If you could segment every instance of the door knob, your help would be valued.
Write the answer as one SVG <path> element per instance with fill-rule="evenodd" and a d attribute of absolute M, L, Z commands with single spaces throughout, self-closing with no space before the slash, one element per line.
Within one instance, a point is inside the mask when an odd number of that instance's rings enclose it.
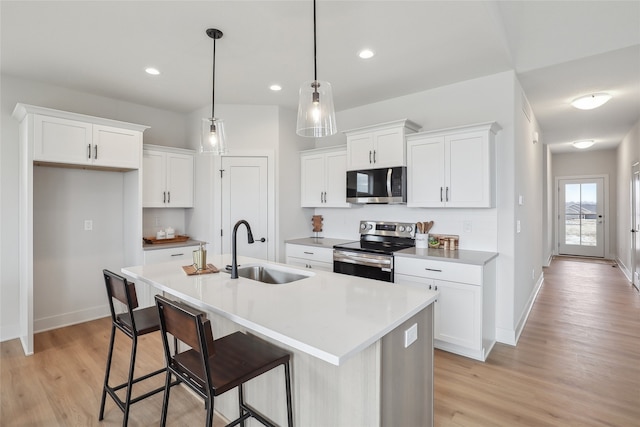
<path fill-rule="evenodd" d="M 264 238 L 262 238 L 256 241 L 262 242 L 266 242 L 266 238 L 262 237 Z"/>

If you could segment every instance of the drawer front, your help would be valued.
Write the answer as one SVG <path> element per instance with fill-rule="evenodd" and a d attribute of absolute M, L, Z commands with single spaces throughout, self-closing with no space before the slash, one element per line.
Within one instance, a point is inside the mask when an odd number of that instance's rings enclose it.
<path fill-rule="evenodd" d="M 300 245 L 290 244 L 286 244 L 286 253 L 287 257 L 293 257 L 333 264 L 333 249 L 321 247 Z"/>
<path fill-rule="evenodd" d="M 187 246 L 183 247 L 167 249 L 160 249 L 144 251 L 144 264 L 151 264 L 165 262 L 179 259 L 189 261 L 184 265 L 187 265 L 191 263 L 193 259 L 193 251 L 198 249 L 198 246 Z"/>
<path fill-rule="evenodd" d="M 476 285 L 482 285 L 483 270 L 482 266 L 424 259 L 403 257 L 395 257 L 395 274 L 401 274 L 464 283 Z"/>

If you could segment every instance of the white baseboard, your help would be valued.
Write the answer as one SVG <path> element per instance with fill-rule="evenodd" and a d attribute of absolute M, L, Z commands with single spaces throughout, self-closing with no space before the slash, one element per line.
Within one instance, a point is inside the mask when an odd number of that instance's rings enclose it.
<path fill-rule="evenodd" d="M 109 305 L 107 304 L 101 306 L 93 307 L 81 310 L 38 319 L 34 319 L 34 333 L 42 332 L 63 327 L 85 322 L 108 316 L 110 315 Z"/>
<path fill-rule="evenodd" d="M 509 345 L 516 346 L 522 332 L 525 326 L 531 310 L 544 281 L 544 274 L 541 273 L 532 292 L 520 318 L 514 330 L 512 330 L 501 328 L 496 328 L 496 341 Z"/>
<path fill-rule="evenodd" d="M 631 276 L 631 272 L 627 266 L 617 257 L 616 256 L 615 260 L 620 270 L 631 283 L 633 283 L 633 280 Z"/>
<path fill-rule="evenodd" d="M 2 342 L 18 338 L 20 337 L 20 328 L 18 324 L 14 325 L 0 326 L 0 342 Z"/>

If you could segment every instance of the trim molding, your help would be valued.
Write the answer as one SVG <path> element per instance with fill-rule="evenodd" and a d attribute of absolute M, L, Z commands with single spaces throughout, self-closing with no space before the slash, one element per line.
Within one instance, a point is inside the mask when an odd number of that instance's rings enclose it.
<path fill-rule="evenodd" d="M 110 315 L 108 304 L 99 306 L 89 308 L 73 312 L 64 313 L 57 315 L 38 319 L 34 319 L 34 333 L 43 332 L 49 330 L 89 321 L 105 317 Z"/>
<path fill-rule="evenodd" d="M 531 294 L 523 312 L 523 313 L 514 330 L 512 330 L 501 328 L 496 328 L 496 341 L 509 345 L 516 346 L 522 332 L 525 326 L 538 294 L 544 281 L 544 274 L 541 273 Z"/>

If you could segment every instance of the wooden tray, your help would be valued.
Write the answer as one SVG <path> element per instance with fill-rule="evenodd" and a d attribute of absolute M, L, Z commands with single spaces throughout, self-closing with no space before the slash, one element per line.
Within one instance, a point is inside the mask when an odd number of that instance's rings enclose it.
<path fill-rule="evenodd" d="M 159 244 L 176 243 L 185 242 L 189 240 L 189 236 L 185 235 L 178 235 L 173 238 L 169 239 L 157 239 L 154 237 L 143 237 L 143 239 L 144 243 L 149 244 Z"/>
<path fill-rule="evenodd" d="M 197 270 L 195 266 L 194 265 L 190 265 L 184 266 L 182 267 L 186 274 L 189 275 L 201 275 L 206 274 L 217 273 L 220 271 L 212 264 L 207 264 L 207 268 L 202 270 Z"/>

